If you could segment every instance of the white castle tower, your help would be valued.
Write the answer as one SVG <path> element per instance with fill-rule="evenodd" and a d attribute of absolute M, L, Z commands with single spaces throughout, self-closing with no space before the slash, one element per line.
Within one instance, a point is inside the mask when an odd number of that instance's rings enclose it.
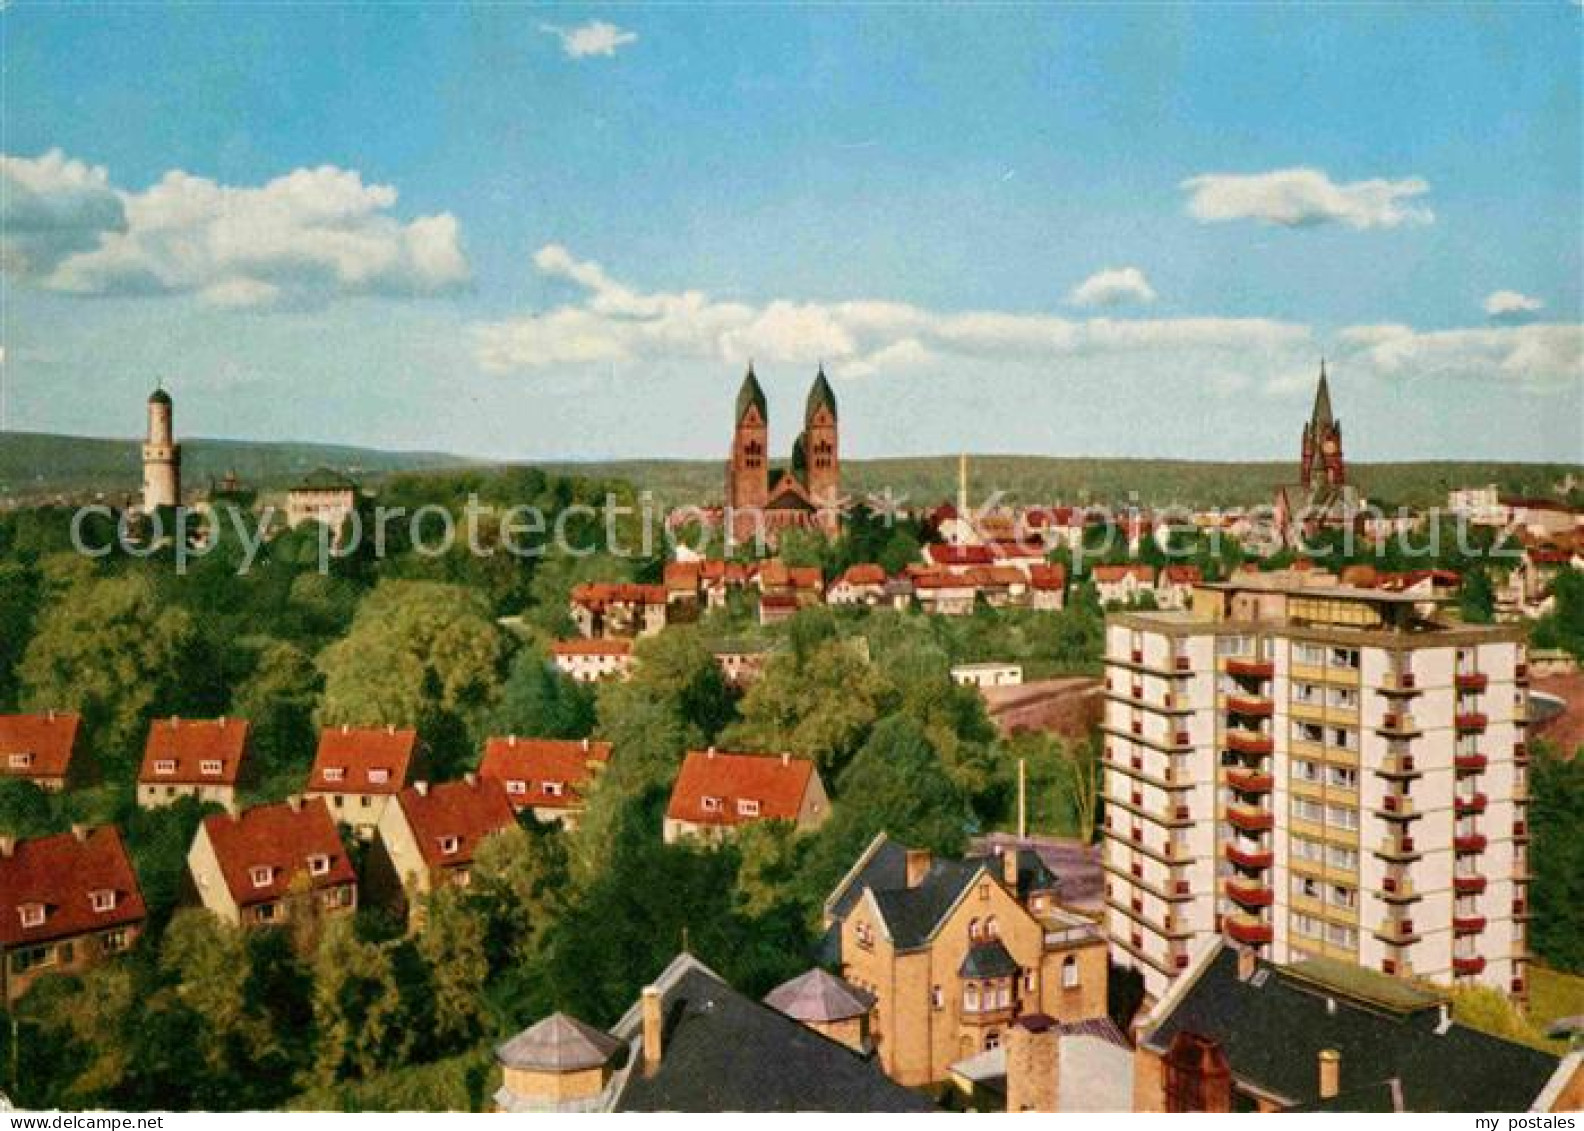
<path fill-rule="evenodd" d="M 158 508 L 179 505 L 181 497 L 180 465 L 181 461 L 180 445 L 174 441 L 172 399 L 161 387 L 148 398 L 148 425 L 147 438 L 142 448 L 143 472 L 143 508 L 146 514 Z"/>

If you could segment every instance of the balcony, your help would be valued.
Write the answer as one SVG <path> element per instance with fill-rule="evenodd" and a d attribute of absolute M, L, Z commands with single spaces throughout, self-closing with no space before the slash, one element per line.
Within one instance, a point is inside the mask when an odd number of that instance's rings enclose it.
<path fill-rule="evenodd" d="M 1456 934 L 1464 935 L 1475 934 L 1483 930 L 1486 925 L 1486 919 L 1482 916 L 1460 916 L 1454 915 L 1453 922 L 1453 929 Z"/>
<path fill-rule="evenodd" d="M 1379 929 L 1375 932 L 1377 937 L 1391 945 L 1407 945 L 1417 941 L 1421 938 L 1416 931 L 1412 920 L 1399 918 L 1389 918 L 1383 921 Z"/>
<path fill-rule="evenodd" d="M 1480 732 L 1486 728 L 1488 721 L 1486 714 L 1475 712 L 1466 712 L 1456 715 L 1454 720 L 1456 729 L 1463 732 Z"/>
<path fill-rule="evenodd" d="M 1418 692 L 1415 675 L 1411 672 L 1387 672 L 1383 679 L 1381 690 L 1390 693 L 1413 694 Z"/>
<path fill-rule="evenodd" d="M 1487 845 L 1487 839 L 1483 834 L 1472 833 L 1454 836 L 1453 841 L 1455 851 L 1461 853 L 1475 853 L 1484 851 Z"/>
<path fill-rule="evenodd" d="M 1402 736 L 1411 735 L 1419 733 L 1417 725 L 1412 716 L 1401 712 L 1388 712 L 1383 716 L 1378 728 L 1387 734 Z"/>
<path fill-rule="evenodd" d="M 1474 956 L 1453 956 L 1453 969 L 1455 974 L 1461 976 L 1471 976 L 1481 974 L 1485 968 L 1486 963 L 1484 957 Z"/>
<path fill-rule="evenodd" d="M 1225 811 L 1226 819 L 1236 828 L 1249 832 L 1264 832 L 1273 828 L 1274 818 L 1271 812 L 1253 806 L 1231 805 Z"/>
<path fill-rule="evenodd" d="M 1226 781 L 1235 789 L 1246 794 L 1267 794 L 1273 789 L 1274 783 L 1273 776 L 1265 772 L 1243 768 L 1233 768 L 1226 771 Z"/>
<path fill-rule="evenodd" d="M 1227 695 L 1226 702 L 1227 709 L 1234 714 L 1259 717 L 1269 717 L 1273 712 L 1273 704 L 1268 697 L 1239 694 Z"/>
<path fill-rule="evenodd" d="M 1416 816 L 1412 800 L 1405 795 L 1395 794 L 1387 794 L 1381 799 L 1381 803 L 1377 811 L 1381 813 L 1389 819 L 1407 820 Z"/>
<path fill-rule="evenodd" d="M 1376 769 L 1377 773 L 1389 777 L 1413 777 L 1419 775 L 1413 755 L 1409 754 L 1401 754 L 1386 757 Z"/>
<path fill-rule="evenodd" d="M 1486 889 L 1487 883 L 1486 877 L 1481 874 L 1462 874 L 1453 876 L 1453 885 L 1455 893 L 1462 895 L 1475 895 L 1481 893 Z"/>
<path fill-rule="evenodd" d="M 1173 664 L 1174 670 L 1178 673 L 1190 673 L 1192 669 L 1190 657 L 1182 655 L 1174 657 Z"/>
<path fill-rule="evenodd" d="M 1489 762 L 1485 755 L 1477 753 L 1469 753 L 1465 754 L 1455 754 L 1454 763 L 1456 769 L 1461 772 L 1477 772 L 1485 770 Z"/>
<path fill-rule="evenodd" d="M 1131 649 L 1130 657 L 1133 664 L 1142 664 L 1144 657 L 1142 649 Z"/>
<path fill-rule="evenodd" d="M 1224 737 L 1226 748 L 1238 753 L 1259 756 L 1267 756 L 1273 753 L 1274 747 L 1273 737 L 1242 729 L 1232 729 L 1227 731 Z"/>
<path fill-rule="evenodd" d="M 1521 741 L 1515 743 L 1513 747 L 1512 754 L 1514 761 L 1521 763 L 1527 763 L 1529 756 L 1527 744 Z"/>
<path fill-rule="evenodd" d="M 1224 918 L 1224 932 L 1235 941 L 1247 945 L 1264 945 L 1270 943 L 1273 937 L 1273 928 L 1269 924 L 1251 916 L 1231 915 Z"/>
<path fill-rule="evenodd" d="M 1382 878 L 1382 886 L 1383 898 L 1388 902 L 1402 902 L 1414 900 L 1419 898 L 1409 877 L 1404 874 L 1388 874 Z"/>
<path fill-rule="evenodd" d="M 1472 794 L 1456 796 L 1454 800 L 1456 811 L 1460 814 L 1482 813 L 1487 808 L 1487 796 L 1481 792 Z"/>
<path fill-rule="evenodd" d="M 1237 866 L 1252 870 L 1269 869 L 1273 863 L 1273 853 L 1269 850 L 1239 848 L 1234 842 L 1228 841 L 1224 847 L 1224 853 L 1227 859 Z"/>
<path fill-rule="evenodd" d="M 1526 821 L 1514 821 L 1513 828 L 1513 838 L 1518 841 L 1527 841 L 1529 838 L 1529 831 Z"/>
<path fill-rule="evenodd" d="M 1274 661 L 1254 658 L 1229 658 L 1226 662 L 1226 670 L 1228 674 L 1238 677 L 1258 679 L 1271 679 L 1274 675 Z"/>
<path fill-rule="evenodd" d="M 1462 672 L 1456 674 L 1454 680 L 1456 689 L 1461 692 L 1476 693 L 1486 690 L 1488 683 L 1488 677 L 1485 673 L 1477 672 Z"/>
<path fill-rule="evenodd" d="M 1255 881 L 1233 877 L 1226 880 L 1224 887 L 1227 896 L 1235 902 L 1245 907 L 1260 908 L 1270 906 L 1274 900 L 1274 893 L 1270 888 Z"/>
<path fill-rule="evenodd" d="M 1527 663 L 1518 663 L 1515 667 L 1514 677 L 1516 682 L 1523 683 L 1527 682 L 1529 678 L 1529 668 Z"/>
<path fill-rule="evenodd" d="M 1407 861 L 1417 859 L 1421 854 L 1416 848 L 1414 838 L 1405 836 L 1389 837 L 1382 840 L 1376 851 L 1378 855 L 1393 860 Z"/>

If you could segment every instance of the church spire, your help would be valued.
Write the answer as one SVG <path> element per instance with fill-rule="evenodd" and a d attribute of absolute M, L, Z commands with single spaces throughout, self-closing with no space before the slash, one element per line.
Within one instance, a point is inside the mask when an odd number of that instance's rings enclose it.
<path fill-rule="evenodd" d="M 768 417 L 766 396 L 756 377 L 751 359 L 747 371 L 739 391 L 736 404 L 736 419 L 739 423 L 747 414 L 750 407 L 757 408 L 761 421 L 767 421 Z"/>
<path fill-rule="evenodd" d="M 805 424 L 811 424 L 819 408 L 824 407 L 828 409 L 832 423 L 837 420 L 837 406 L 834 392 L 823 370 L 822 361 L 818 368 L 817 374 L 806 401 Z"/>
<path fill-rule="evenodd" d="M 1325 362 L 1322 357 L 1320 368 L 1320 373 L 1311 421 L 1316 428 L 1329 428 L 1334 424 L 1334 420 L 1329 391 Z"/>

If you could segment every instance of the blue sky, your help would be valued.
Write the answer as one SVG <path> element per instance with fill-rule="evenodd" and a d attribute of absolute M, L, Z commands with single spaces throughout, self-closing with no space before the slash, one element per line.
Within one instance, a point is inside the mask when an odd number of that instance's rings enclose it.
<path fill-rule="evenodd" d="M 813 368 L 823 357 L 840 397 L 849 456 L 975 451 L 1225 458 L 1291 456 L 1323 353 L 1355 459 L 1482 457 L 1584 459 L 1580 14 L 1578 5 L 1274 7 L 404 7 L 233 5 L 46 8 L 17 0 L 0 13 L 5 67 L 0 211 L 6 427 L 132 435 L 156 378 L 174 391 L 183 434 L 421 447 L 508 458 L 722 455 L 736 383 L 752 355 L 769 391 L 776 447 L 786 448 Z"/>

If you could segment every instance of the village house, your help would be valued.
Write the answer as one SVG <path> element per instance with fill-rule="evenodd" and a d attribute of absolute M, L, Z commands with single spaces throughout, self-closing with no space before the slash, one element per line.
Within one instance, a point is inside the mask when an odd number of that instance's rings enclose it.
<path fill-rule="evenodd" d="M 407 785 L 417 748 L 417 730 L 391 726 L 371 728 L 343 726 L 321 729 L 315 759 L 309 774 L 306 794 L 309 798 L 324 797 L 336 821 L 350 826 L 364 839 L 371 838 L 390 798 Z"/>
<path fill-rule="evenodd" d="M 758 614 L 759 622 L 763 627 L 783 622 L 793 617 L 804 605 L 797 593 L 785 590 L 762 593 L 759 599 Z"/>
<path fill-rule="evenodd" d="M 213 720 L 185 719 L 173 716 L 151 722 L 137 782 L 137 793 L 139 808 L 155 808 L 171 803 L 181 797 L 193 797 L 202 802 L 214 802 L 235 813 L 237 806 L 237 791 L 248 747 L 249 723 L 245 720 L 224 717 Z"/>
<path fill-rule="evenodd" d="M 1554 604 L 1551 595 L 1557 576 L 1566 569 L 1584 569 L 1584 554 L 1570 547 L 1545 543 L 1526 546 L 1519 561 L 1508 574 L 1505 585 L 1498 591 L 1498 599 L 1506 609 L 1518 615 L 1532 619 L 1543 615 L 1551 610 Z"/>
<path fill-rule="evenodd" d="M 971 569 L 962 578 L 975 587 L 977 595 L 993 608 L 1022 606 L 1028 603 L 1028 577 L 1021 569 L 1004 564 Z"/>
<path fill-rule="evenodd" d="M 958 575 L 993 564 L 994 558 L 990 547 L 981 544 L 928 543 L 921 549 L 925 566 L 932 572 L 941 571 L 951 574 Z"/>
<path fill-rule="evenodd" d="M 678 774 L 665 813 L 663 836 L 667 844 L 689 836 L 713 840 L 727 836 L 738 826 L 764 820 L 792 821 L 801 829 L 817 828 L 829 816 L 829 797 L 812 761 L 787 755 L 719 752 L 713 749 L 689 751 Z"/>
<path fill-rule="evenodd" d="M 954 573 L 944 569 L 913 573 L 911 580 L 915 596 L 920 608 L 928 614 L 960 616 L 973 614 L 977 599 L 977 589 L 973 581 L 962 573 Z"/>
<path fill-rule="evenodd" d="M 1154 594 L 1154 568 L 1144 562 L 1093 566 L 1091 574 L 1101 606 L 1133 604 L 1145 593 Z"/>
<path fill-rule="evenodd" d="M 1001 1045 L 1014 1018 L 1036 1011 L 1067 1023 L 1107 1017 L 1107 946 L 1097 923 L 1060 905 L 1058 880 L 1033 851 L 1010 849 L 959 860 L 943 859 L 895 843 L 882 833 L 873 841 L 826 901 L 827 947 L 846 981 L 876 996 L 872 1035 L 883 1070 L 900 1084 L 918 1086 L 946 1080 L 953 1064 Z"/>
<path fill-rule="evenodd" d="M 45 713 L 0 715 L 0 780 L 23 780 L 55 793 L 86 778 L 86 757 L 78 752 L 81 718 L 76 714 L 51 710 Z"/>
<path fill-rule="evenodd" d="M 1200 567 L 1189 565 L 1175 564 L 1164 566 L 1157 576 L 1155 584 L 1155 598 L 1158 608 L 1169 610 L 1184 610 L 1190 607 L 1193 589 L 1204 581 Z"/>
<path fill-rule="evenodd" d="M 487 739 L 478 773 L 481 779 L 500 781 L 515 813 L 528 808 L 537 820 L 573 827 L 584 810 L 587 793 L 598 774 L 610 763 L 612 743 L 587 739 L 570 740 L 526 738 L 511 735 Z"/>
<path fill-rule="evenodd" d="M 953 682 L 962 686 L 971 686 L 977 688 L 1017 686 L 1023 684 L 1023 669 L 1020 664 L 1010 663 L 985 662 L 955 665 L 949 671 Z"/>
<path fill-rule="evenodd" d="M 316 522 L 335 532 L 338 545 L 342 527 L 356 511 L 358 496 L 358 485 L 348 477 L 331 469 L 320 467 L 288 490 L 286 516 L 288 526 L 294 528 L 309 522 Z"/>
<path fill-rule="evenodd" d="M 572 639 L 555 641 L 551 646 L 552 661 L 557 670 L 579 682 L 589 683 L 611 678 L 625 678 L 630 674 L 634 661 L 632 640 L 623 638 L 606 638 L 602 639 Z"/>
<path fill-rule="evenodd" d="M 1067 573 L 1065 566 L 1058 564 L 1032 566 L 1027 573 L 1031 608 L 1044 611 L 1059 611 L 1064 608 Z"/>
<path fill-rule="evenodd" d="M 860 563 L 848 567 L 831 585 L 827 591 L 826 603 L 835 606 L 858 606 L 875 607 L 884 603 L 887 577 L 883 567 L 870 563 Z"/>
<path fill-rule="evenodd" d="M 224 922 L 239 927 L 270 926 L 301 920 L 304 916 L 352 914 L 357 905 L 357 877 L 324 798 L 293 798 L 285 802 L 252 807 L 239 814 L 212 814 L 202 822 L 188 854 L 188 870 L 202 905 Z"/>
<path fill-rule="evenodd" d="M 0 835 L 0 1001 L 9 1007 L 41 977 L 53 973 L 78 974 L 131 946 L 143 929 L 147 912 L 138 881 L 119 831 L 111 825 L 90 829 L 79 826 L 64 834 L 22 840 Z"/>
<path fill-rule="evenodd" d="M 445 885 L 468 886 L 477 849 L 486 838 L 516 825 L 514 811 L 502 782 L 469 774 L 463 780 L 432 784 L 421 781 L 397 794 L 395 802 L 387 807 L 379 826 L 367 876 L 370 898 L 404 913 L 413 910 L 421 898 Z"/>
<path fill-rule="evenodd" d="M 630 637 L 654 634 L 662 630 L 667 622 L 668 590 L 666 586 L 629 583 L 584 583 L 574 587 L 570 596 L 570 612 L 580 635 L 586 638 Z"/>
<path fill-rule="evenodd" d="M 926 1112 L 934 1109 L 927 1097 L 888 1081 L 867 1057 L 770 1006 L 739 993 L 694 956 L 679 954 L 608 1032 L 561 1013 L 551 1014 L 495 1048 L 495 1057 L 502 1070 L 502 1084 L 493 1096 L 496 1111 L 517 1113 L 730 1111 L 737 1112 Z"/>
<path fill-rule="evenodd" d="M 767 646 L 750 641 L 727 641 L 716 646 L 713 651 L 714 660 L 728 685 L 740 689 L 748 687 L 762 676 L 771 654 Z"/>
<path fill-rule="evenodd" d="M 1578 1111 L 1584 1104 L 1584 1050 L 1561 1057 L 1468 1027 L 1453 1019 L 1446 994 L 1334 959 L 1312 958 L 1284 967 L 1256 958 L 1252 952 L 1210 937 L 1198 946 L 1189 969 L 1136 1025 L 1134 1110 L 1145 1112 L 1361 1112 Z"/>

